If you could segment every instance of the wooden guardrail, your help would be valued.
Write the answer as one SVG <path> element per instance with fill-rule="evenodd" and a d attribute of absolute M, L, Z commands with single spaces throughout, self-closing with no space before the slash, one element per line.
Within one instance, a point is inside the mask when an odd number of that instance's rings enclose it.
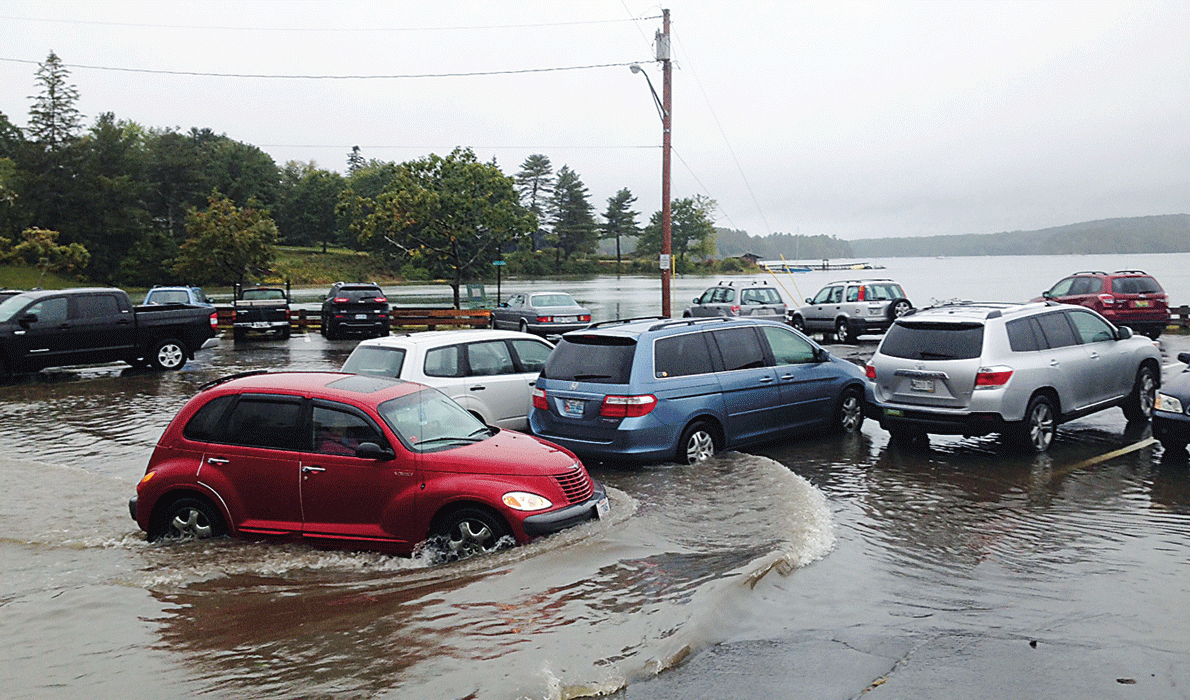
<path fill-rule="evenodd" d="M 1170 307 L 1171 318 L 1169 324 L 1170 329 L 1176 328 L 1181 332 L 1190 332 L 1190 306 L 1183 305 L 1178 307 Z"/>
<path fill-rule="evenodd" d="M 490 326 L 491 313 L 489 309 L 461 309 L 434 307 L 390 307 L 390 325 L 394 328 L 425 328 L 436 331 L 439 326 L 455 328 L 484 328 Z M 291 323 L 297 329 L 319 329 L 321 325 L 320 312 L 302 309 L 292 312 Z M 220 328 L 231 328 L 234 320 L 234 310 L 231 306 L 217 307 Z"/>

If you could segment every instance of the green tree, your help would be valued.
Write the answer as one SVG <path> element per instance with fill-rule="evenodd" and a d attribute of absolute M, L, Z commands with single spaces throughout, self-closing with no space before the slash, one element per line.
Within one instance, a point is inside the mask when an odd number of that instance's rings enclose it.
<path fill-rule="evenodd" d="M 363 244 L 383 252 L 393 260 L 396 270 L 411 264 L 428 271 L 433 277 L 449 279 L 456 309 L 460 304 L 460 288 L 465 279 L 490 275 L 492 262 L 498 258 L 504 244 L 533 230 L 534 216 L 520 204 L 512 179 L 504 175 L 495 165 L 480 163 L 471 149 L 458 148 L 445 158 L 434 155 L 399 165 L 397 177 L 386 190 L 373 200 L 356 196 L 344 207 L 353 217 L 352 224 Z"/>
<path fill-rule="evenodd" d="M 535 215 L 538 221 L 537 228 L 532 237 L 527 239 L 532 250 L 537 250 L 544 242 L 546 232 L 539 227 L 546 218 L 546 209 L 554 190 L 553 168 L 549 158 L 542 154 L 532 154 L 522 163 L 521 170 L 514 176 L 517 190 L 525 207 Z"/>
<path fill-rule="evenodd" d="M 217 190 L 239 206 L 247 206 L 250 201 L 255 201 L 257 205 L 270 208 L 277 202 L 279 191 L 280 173 L 272 157 L 256 146 L 239 142 L 222 135 L 211 138 L 205 136 L 198 140 L 203 168 L 203 183 L 209 190 Z"/>
<path fill-rule="evenodd" d="M 616 247 L 617 273 L 621 270 L 621 237 L 630 237 L 638 235 L 639 229 L 636 219 L 639 213 L 630 209 L 631 205 L 638 200 L 627 188 L 623 188 L 612 197 L 608 198 L 608 207 L 603 215 L 604 223 L 601 229 L 601 237 L 607 239 L 615 239 Z"/>
<path fill-rule="evenodd" d="M 0 237 L 0 261 L 12 264 L 36 267 L 43 272 L 60 272 L 77 273 L 87 265 L 89 254 L 85 248 L 78 244 L 61 245 L 57 243 L 59 232 L 45 229 L 29 228 L 21 233 L 22 240 L 10 248 L 11 240 Z"/>
<path fill-rule="evenodd" d="M 675 259 L 675 271 L 681 272 L 686 265 L 688 256 L 704 258 L 713 255 L 715 251 L 715 231 L 713 219 L 717 203 L 703 194 L 694 197 L 674 200 L 671 205 L 671 252 Z M 637 252 L 649 256 L 657 256 L 661 250 L 661 212 L 655 212 L 637 243 Z"/>
<path fill-rule="evenodd" d="M 31 98 L 34 102 L 30 112 L 28 136 L 48 150 L 56 150 L 75 138 L 81 129 L 82 117 L 76 106 L 79 95 L 77 88 L 68 82 L 69 74 L 58 56 L 51 51 L 45 62 L 41 63 L 37 72 L 37 81 L 41 87 L 41 92 Z"/>
<path fill-rule="evenodd" d="M 93 254 L 86 273 L 94 279 L 110 280 L 117 277 L 120 263 L 136 243 L 144 237 L 151 228 L 149 214 L 145 206 L 146 184 L 145 176 L 146 154 L 143 129 L 133 122 L 118 120 L 110 113 L 102 113 L 95 124 L 80 140 L 80 162 L 75 178 L 74 197 L 80 204 L 74 239 L 84 245 Z"/>
<path fill-rule="evenodd" d="M 563 259 L 568 259 L 577 254 L 594 254 L 597 245 L 598 229 L 588 197 L 588 192 L 578 175 L 565 164 L 558 172 L 554 190 L 550 203 L 551 242 L 556 246 L 557 253 L 556 262 L 560 265 Z"/>
<path fill-rule="evenodd" d="M 220 284 L 243 283 L 252 276 L 265 273 L 276 256 L 277 227 L 271 218 L 259 209 L 252 206 L 239 208 L 229 199 L 216 193 L 209 198 L 207 210 L 190 210 L 186 223 L 187 239 L 181 246 L 172 270 L 178 277 L 196 284 Z"/>
<path fill-rule="evenodd" d="M 281 197 L 275 209 L 275 218 L 282 242 L 292 245 L 310 245 L 321 244 L 324 254 L 329 244 L 341 243 L 345 232 L 341 217 L 336 214 L 336 205 L 345 186 L 343 177 L 337 173 L 320 169 L 313 163 L 299 163 L 291 160 L 281 171 Z"/>
<path fill-rule="evenodd" d="M 352 151 L 348 155 L 347 161 L 349 174 L 353 174 L 357 171 L 365 166 L 366 162 L 361 153 L 360 147 L 357 145 L 352 147 Z"/>

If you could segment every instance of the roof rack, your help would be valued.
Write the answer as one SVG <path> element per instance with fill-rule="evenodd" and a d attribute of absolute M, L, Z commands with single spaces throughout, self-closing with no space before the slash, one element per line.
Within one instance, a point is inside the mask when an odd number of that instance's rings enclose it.
<path fill-rule="evenodd" d="M 1133 274 L 1146 275 L 1149 273 L 1139 270 L 1117 270 L 1112 274 Z"/>
<path fill-rule="evenodd" d="M 1104 271 L 1088 270 L 1078 271 L 1072 274 L 1076 275 L 1083 274 L 1105 275 L 1109 273 Z"/>
<path fill-rule="evenodd" d="M 713 317 L 694 317 L 675 319 L 666 319 L 661 323 L 652 326 L 647 330 L 652 331 L 668 327 L 679 325 L 692 325 L 700 323 L 712 323 L 733 321 L 740 317 L 715 316 Z"/>
<path fill-rule="evenodd" d="M 647 316 L 645 317 L 640 317 L 624 319 L 616 319 L 593 323 L 581 330 L 587 330 L 609 326 L 618 325 L 623 325 L 631 323 L 653 320 L 667 320 L 668 317 L 660 316 Z"/>
<path fill-rule="evenodd" d="M 718 282 L 716 286 L 725 286 L 734 287 L 736 281 L 740 282 L 740 286 L 769 286 L 765 280 L 725 280 Z"/>
<path fill-rule="evenodd" d="M 864 277 L 865 278 L 848 279 L 844 279 L 832 281 L 827 285 L 834 284 L 860 282 L 893 282 L 892 278 L 886 278 Z"/>

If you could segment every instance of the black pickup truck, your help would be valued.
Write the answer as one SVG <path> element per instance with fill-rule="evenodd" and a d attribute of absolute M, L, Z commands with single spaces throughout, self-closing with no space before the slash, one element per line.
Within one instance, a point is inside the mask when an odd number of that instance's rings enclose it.
<path fill-rule="evenodd" d="M 161 370 L 178 370 L 205 341 L 217 335 L 217 317 L 215 309 L 183 305 L 134 306 L 125 292 L 114 288 L 78 288 L 74 289 L 23 292 L 0 302 L 0 378 L 16 372 L 29 372 L 48 367 L 121 361 L 137 366 L 149 366 Z"/>
<path fill-rule="evenodd" d="M 289 298 L 285 289 L 272 287 L 254 287 L 243 289 L 234 302 L 233 338 L 237 341 L 245 340 L 250 333 L 255 333 L 275 335 L 283 339 L 289 338 L 291 333 Z"/>

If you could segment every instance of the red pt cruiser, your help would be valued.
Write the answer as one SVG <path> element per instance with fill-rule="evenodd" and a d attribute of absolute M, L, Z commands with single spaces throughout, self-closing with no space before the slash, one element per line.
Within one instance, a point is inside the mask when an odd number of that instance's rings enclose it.
<path fill-rule="evenodd" d="M 276 373 L 252 372 L 209 383 L 181 409 L 162 435 L 129 505 L 132 516 L 149 539 L 220 536 L 296 539 L 320 545 L 410 553 L 418 543 L 439 535 L 456 557 L 491 551 L 512 540 L 521 543 L 607 514 L 607 495 L 572 452 L 531 436 L 486 426 L 439 391 L 416 383 L 380 377 L 331 373 Z"/>

